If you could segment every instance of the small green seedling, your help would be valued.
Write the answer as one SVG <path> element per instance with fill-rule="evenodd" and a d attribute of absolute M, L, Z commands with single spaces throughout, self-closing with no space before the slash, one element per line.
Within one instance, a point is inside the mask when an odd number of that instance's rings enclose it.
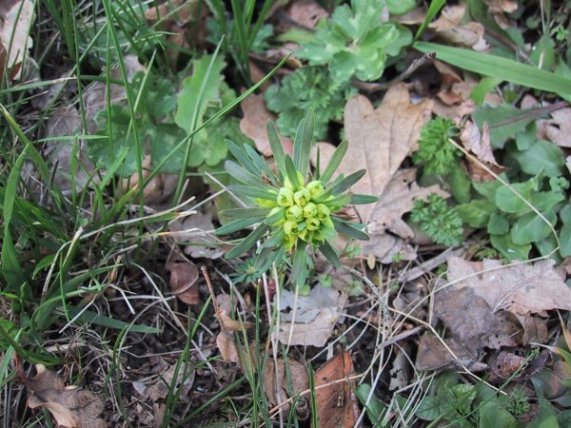
<path fill-rule="evenodd" d="M 375 202 L 378 198 L 367 195 L 355 195 L 347 192 L 367 171 L 361 170 L 346 177 L 342 175 L 332 178 L 347 150 L 347 142 L 343 143 L 337 148 L 328 165 L 322 173 L 318 170 L 312 175 L 309 162 L 314 132 L 314 117 L 310 110 L 299 125 L 295 139 L 293 158 L 285 153 L 276 129 L 273 123 L 268 124 L 268 135 L 277 168 L 275 173 L 258 153 L 248 145 L 240 146 L 228 140 L 229 149 L 238 162 L 226 161 L 225 170 L 241 184 L 231 186 L 231 190 L 252 202 L 250 207 L 227 210 L 222 213 L 235 219 L 217 230 L 217 234 L 228 234 L 257 224 L 254 230 L 227 254 L 228 258 L 236 257 L 247 251 L 260 241 L 257 263 L 260 269 L 291 260 L 292 270 L 289 280 L 304 294 L 309 292 L 309 286 L 306 282 L 312 263 L 307 251 L 319 250 L 333 265 L 339 265 L 338 253 L 329 243 L 338 232 L 351 238 L 367 240 L 368 236 L 360 226 L 350 223 L 341 215 L 341 211 L 349 204 L 366 204 Z"/>

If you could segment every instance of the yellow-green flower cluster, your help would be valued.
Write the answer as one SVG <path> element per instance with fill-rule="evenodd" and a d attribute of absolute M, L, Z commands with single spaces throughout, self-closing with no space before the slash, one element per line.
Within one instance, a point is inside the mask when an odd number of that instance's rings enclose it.
<path fill-rule="evenodd" d="M 331 238 L 336 234 L 331 217 L 332 212 L 335 208 L 330 203 L 334 198 L 326 193 L 322 183 L 318 179 L 303 185 L 296 186 L 286 179 L 283 187 L 279 189 L 276 200 L 268 217 L 277 219 L 272 225 L 282 227 L 285 242 L 289 249 L 296 245 L 298 239 L 310 244 L 317 244 Z M 300 174 L 298 182 L 304 182 Z M 267 206 L 267 201 L 264 201 L 265 205 Z"/>

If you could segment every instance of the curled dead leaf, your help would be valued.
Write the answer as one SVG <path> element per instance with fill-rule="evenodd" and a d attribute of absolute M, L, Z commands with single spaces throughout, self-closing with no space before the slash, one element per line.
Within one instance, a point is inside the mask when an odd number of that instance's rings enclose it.
<path fill-rule="evenodd" d="M 277 367 L 273 360 L 269 358 L 264 368 L 263 379 L 264 390 L 270 404 L 275 406 L 280 404 L 289 398 L 294 396 L 308 389 L 308 384 L 307 371 L 304 365 L 292 358 L 288 358 L 286 363 L 282 358 L 277 359 Z M 284 406 L 281 411 L 287 411 L 290 406 Z M 301 400 L 306 400 L 302 396 Z M 292 388 L 287 387 L 291 384 Z"/>
<path fill-rule="evenodd" d="M 36 367 L 37 374 L 33 377 L 26 380 L 28 394 L 27 406 L 32 409 L 40 407 L 49 410 L 59 426 L 67 428 L 104 428 L 108 426 L 100 416 L 104 408 L 104 403 L 102 399 L 89 390 L 73 386 L 66 387 L 64 382 L 59 376 L 39 363 Z"/>
<path fill-rule="evenodd" d="M 174 295 L 185 304 L 194 305 L 200 303 L 200 299 L 197 281 L 199 277 L 199 271 L 196 265 L 190 261 L 182 260 L 167 263 L 166 268 L 170 273 L 169 284 L 171 290 Z"/>
<path fill-rule="evenodd" d="M 442 10 L 440 17 L 428 26 L 437 32 L 439 37 L 451 44 L 471 48 L 478 51 L 486 50 L 489 47 L 483 36 L 485 31 L 484 26 L 479 23 L 471 21 L 466 23 L 462 23 L 466 10 L 466 4 L 457 4 L 459 5 L 447 6 Z"/>
<path fill-rule="evenodd" d="M 469 152 L 474 155 L 477 161 L 470 157 L 467 158 L 468 171 L 471 178 L 478 182 L 495 180 L 495 175 L 499 175 L 506 168 L 498 164 L 493 153 L 490 137 L 490 132 L 488 124 L 484 122 L 481 133 L 477 125 L 471 121 L 467 121 L 462 130 L 460 136 L 460 141 L 463 147 Z"/>

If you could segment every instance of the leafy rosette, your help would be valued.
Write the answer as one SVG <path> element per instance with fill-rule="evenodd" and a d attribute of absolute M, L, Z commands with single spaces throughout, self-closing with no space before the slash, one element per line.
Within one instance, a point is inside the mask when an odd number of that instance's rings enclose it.
<path fill-rule="evenodd" d="M 231 186 L 231 190 L 250 201 L 250 207 L 227 210 L 222 214 L 234 219 L 217 230 L 217 234 L 228 234 L 255 225 L 254 230 L 227 254 L 228 258 L 236 257 L 249 250 L 260 240 L 256 265 L 262 270 L 267 269 L 273 262 L 280 264 L 291 259 L 292 271 L 290 278 L 303 294 L 310 291 L 306 281 L 312 263 L 307 251 L 319 250 L 333 265 L 339 265 L 339 256 L 329 242 L 339 233 L 355 239 L 367 240 L 368 236 L 362 229 L 362 225 L 353 224 L 340 215 L 342 210 L 350 204 L 368 204 L 376 201 L 377 197 L 347 193 L 350 187 L 363 177 L 366 171 L 362 169 L 348 176 L 340 175 L 333 179 L 334 174 L 347 151 L 347 142 L 340 144 L 323 172 L 310 170 L 310 153 L 313 142 L 314 128 L 314 114 L 310 111 L 300 123 L 295 137 L 293 158 L 285 153 L 275 126 L 272 122 L 268 123 L 267 130 L 277 169 L 273 171 L 260 155 L 249 145 L 240 146 L 228 140 L 229 149 L 238 162 L 226 161 L 225 169 L 239 184 Z"/>

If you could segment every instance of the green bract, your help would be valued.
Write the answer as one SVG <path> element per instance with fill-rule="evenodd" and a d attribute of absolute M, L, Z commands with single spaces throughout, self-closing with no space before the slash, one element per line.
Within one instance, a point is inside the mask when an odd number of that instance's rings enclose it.
<path fill-rule="evenodd" d="M 342 5 L 336 8 L 330 21 L 323 20 L 319 23 L 313 40 L 306 44 L 297 52 L 297 56 L 302 59 L 307 59 L 311 65 L 328 65 L 333 80 L 337 82 L 347 82 L 354 76 L 362 80 L 369 81 L 378 79 L 383 73 L 388 55 L 394 56 L 398 54 L 401 48 L 412 42 L 412 35 L 408 29 L 393 23 L 381 23 L 381 13 L 386 6 L 385 1 L 375 0 L 351 0 L 351 8 L 347 5 Z"/>
<path fill-rule="evenodd" d="M 339 233 L 358 239 L 369 239 L 360 227 L 345 220 L 339 213 L 347 204 L 363 204 L 375 202 L 377 198 L 366 195 L 352 195 L 346 191 L 364 175 L 364 169 L 346 177 L 342 175 L 332 179 L 334 173 L 347 150 L 347 143 L 343 143 L 338 147 L 329 164 L 321 174 L 319 170 L 312 174 L 309 164 L 310 151 L 313 143 L 314 114 L 310 111 L 299 124 L 294 143 L 293 158 L 285 153 L 274 124 L 270 122 L 267 127 L 268 135 L 277 168 L 275 173 L 258 153 L 248 145 L 240 146 L 228 140 L 228 148 L 238 162 L 226 161 L 225 169 L 239 184 L 231 186 L 231 190 L 251 201 L 251 207 L 223 211 L 224 215 L 235 219 L 217 230 L 217 234 L 228 234 L 258 224 L 253 231 L 227 254 L 228 258 L 238 256 L 252 248 L 259 241 L 263 242 L 258 249 L 257 266 L 260 270 L 267 269 L 274 262 L 279 265 L 290 256 L 292 271 L 290 278 L 302 293 L 310 291 L 306 281 L 312 263 L 307 254 L 308 249 L 321 251 L 332 264 L 339 265 L 338 253 L 328 242 Z"/>

